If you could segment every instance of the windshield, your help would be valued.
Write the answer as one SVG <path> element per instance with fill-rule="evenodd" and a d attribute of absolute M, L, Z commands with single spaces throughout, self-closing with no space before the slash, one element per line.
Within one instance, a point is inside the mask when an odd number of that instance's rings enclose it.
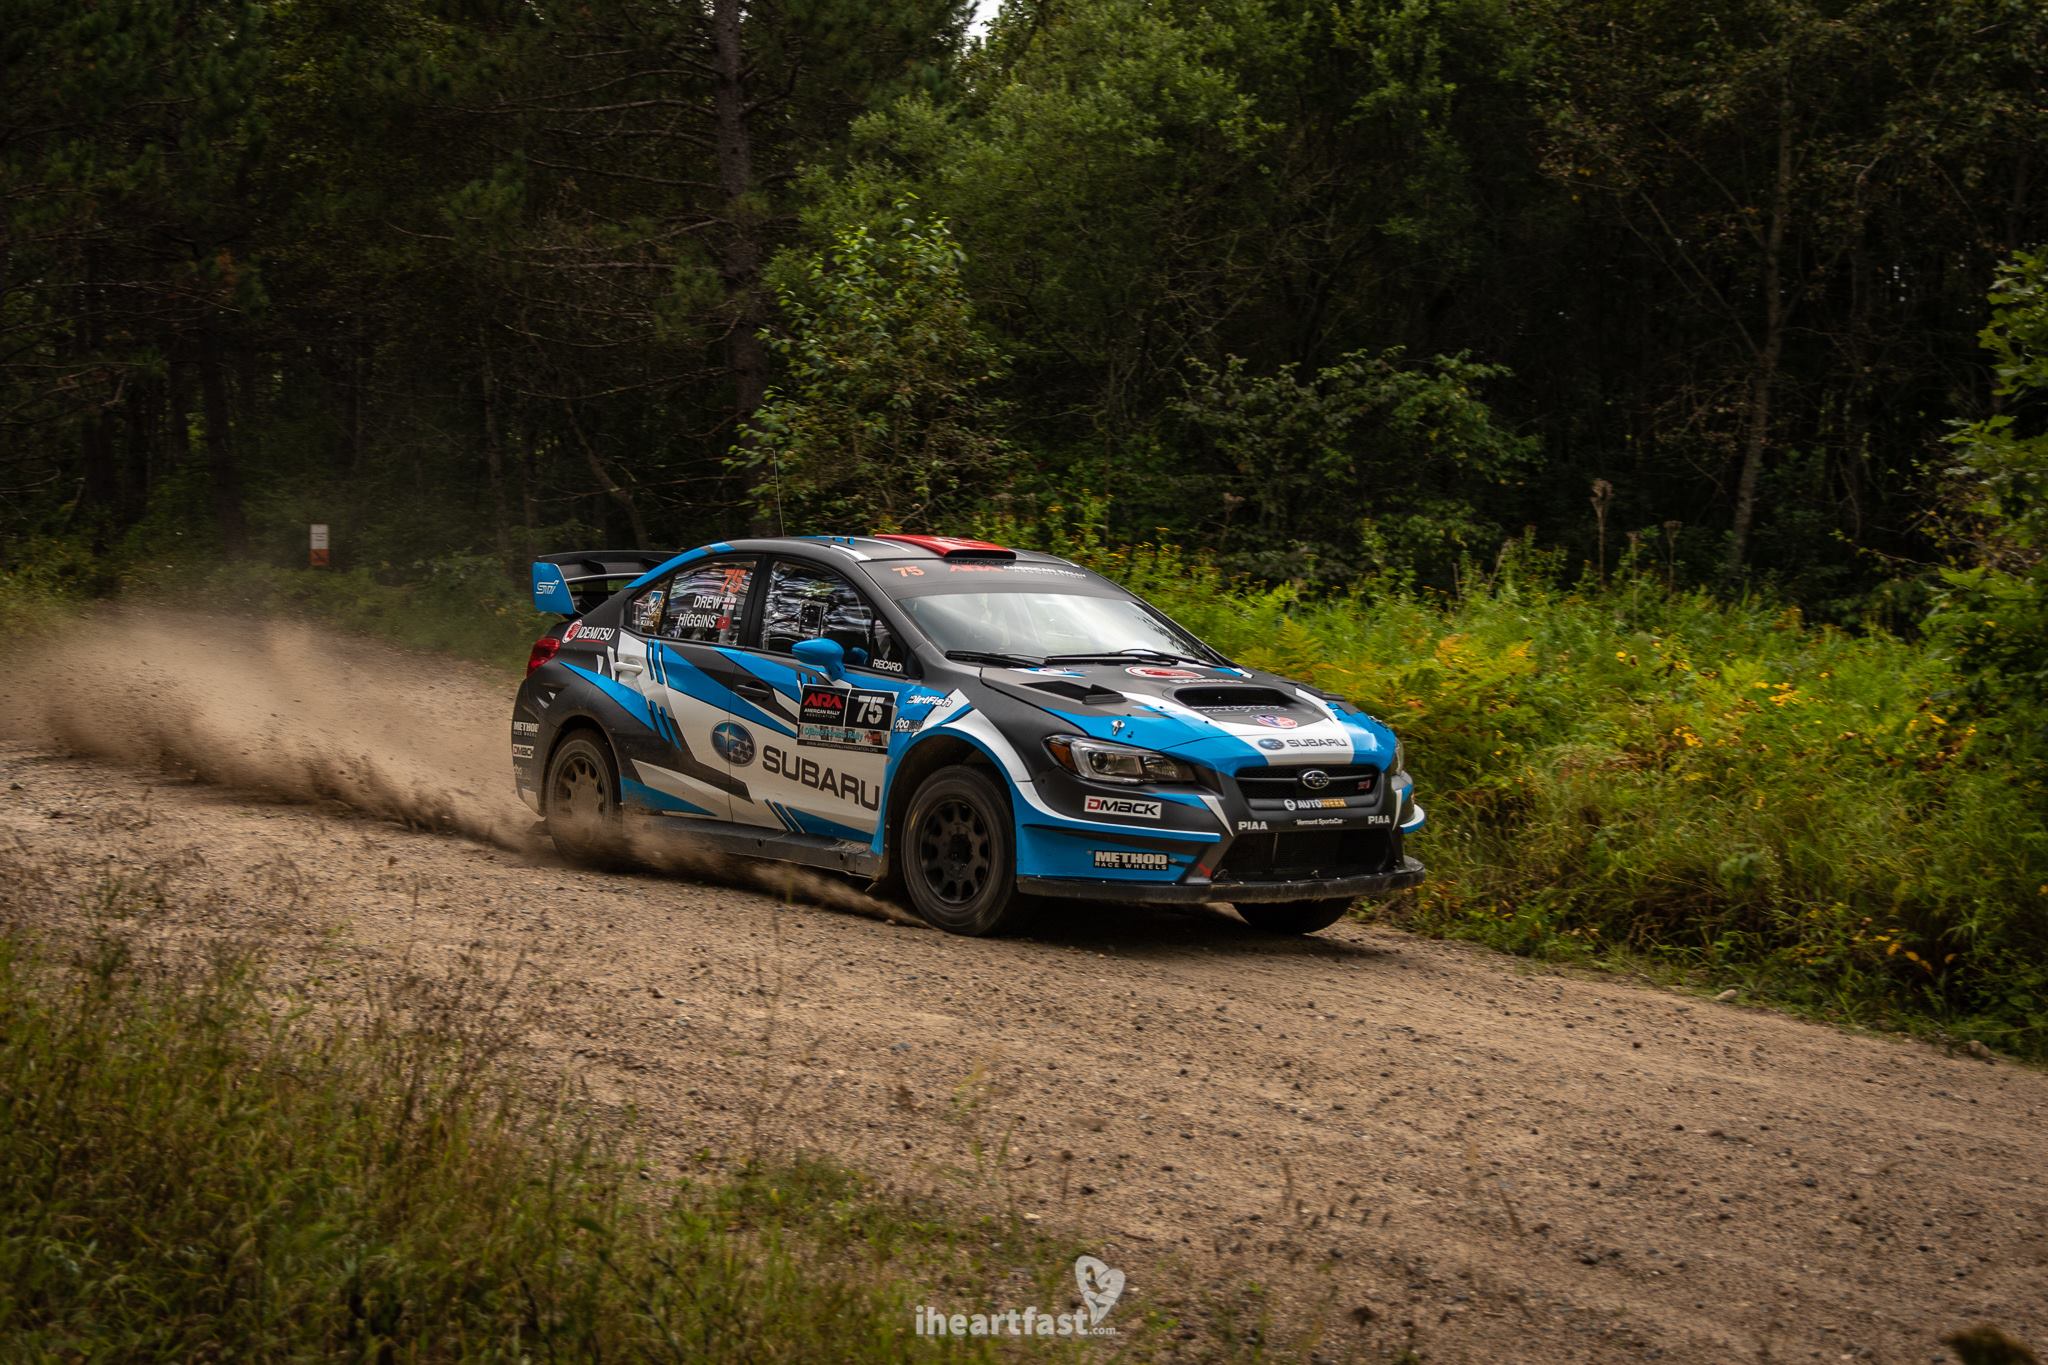
<path fill-rule="evenodd" d="M 989 592 L 958 592 L 899 598 L 899 604 L 941 651 L 986 653 L 1044 659 L 1057 656 L 1111 654 L 1129 651 L 1165 652 L 1202 661 L 1216 657 L 1206 646 L 1130 597 L 1010 590 Z"/>

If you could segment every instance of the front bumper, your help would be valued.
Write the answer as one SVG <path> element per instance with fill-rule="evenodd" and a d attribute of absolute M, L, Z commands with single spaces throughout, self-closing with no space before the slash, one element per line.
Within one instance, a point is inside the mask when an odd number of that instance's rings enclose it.
<path fill-rule="evenodd" d="M 1426 876 L 1423 864 L 1405 856 L 1396 870 L 1334 878 L 1293 880 L 1148 882 L 1136 880 L 1026 876 L 1018 879 L 1018 889 L 1024 893 L 1059 898 L 1147 904 L 1262 903 L 1382 896 L 1419 884 Z"/>

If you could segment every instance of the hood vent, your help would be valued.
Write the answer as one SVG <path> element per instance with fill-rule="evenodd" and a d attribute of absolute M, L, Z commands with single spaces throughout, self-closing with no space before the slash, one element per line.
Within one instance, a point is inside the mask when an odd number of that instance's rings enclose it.
<path fill-rule="evenodd" d="M 1047 678 L 1021 684 L 1026 687 L 1056 695 L 1070 700 L 1096 705 L 1125 702 L 1126 698 L 1123 693 L 1096 684 L 1061 678 Z"/>
<path fill-rule="evenodd" d="M 1226 685 L 1187 686 L 1176 690 L 1173 695 L 1176 701 L 1194 710 L 1209 713 L 1281 711 L 1301 704 L 1298 699 L 1269 687 Z"/>

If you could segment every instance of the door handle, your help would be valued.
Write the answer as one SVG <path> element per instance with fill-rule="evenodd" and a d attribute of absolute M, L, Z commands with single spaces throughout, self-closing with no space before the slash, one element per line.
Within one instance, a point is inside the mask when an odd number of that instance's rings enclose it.
<path fill-rule="evenodd" d="M 750 681 L 735 684 L 732 690 L 738 695 L 756 701 L 766 702 L 772 700 L 776 695 L 774 687 L 762 682 Z"/>
<path fill-rule="evenodd" d="M 644 664 L 641 660 L 625 657 L 619 657 L 615 662 L 614 666 L 616 673 L 622 676 L 643 674 L 645 670 Z"/>

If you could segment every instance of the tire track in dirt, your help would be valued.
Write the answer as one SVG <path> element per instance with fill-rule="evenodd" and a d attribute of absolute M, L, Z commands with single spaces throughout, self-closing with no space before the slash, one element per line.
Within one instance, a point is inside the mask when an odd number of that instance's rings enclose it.
<path fill-rule="evenodd" d="M 1250 1311 L 1256 1280 L 1281 1330 L 1320 1330 L 1324 1357 L 1388 1354 L 1411 1342 L 1426 1360 L 1946 1360 L 1941 1334 L 1988 1320 L 2039 1344 L 2048 1333 L 2048 1075 L 1606 980 L 1548 973 L 1488 954 L 1350 923 L 1303 942 L 1257 938 L 1229 915 L 1066 906 L 1030 940 L 973 941 L 813 909 L 716 881 L 588 872 L 555 865 L 532 843 L 503 762 L 510 687 L 497 676 L 286 626 L 220 639 L 193 624 L 148 623 L 11 665 L 14 694 L 41 699 L 0 748 L 0 841 L 16 864 L 65 887 L 117 873 L 165 888 L 158 932 L 175 939 L 259 941 L 284 970 L 321 975 L 341 1000 L 404 973 L 476 960 L 521 965 L 520 1066 L 539 1079 L 571 1066 L 601 1102 L 636 1111 L 655 1155 L 676 1171 L 763 1150 L 824 1152 L 977 1211 L 1013 1209 L 1131 1272 L 1125 1305 Z"/>

